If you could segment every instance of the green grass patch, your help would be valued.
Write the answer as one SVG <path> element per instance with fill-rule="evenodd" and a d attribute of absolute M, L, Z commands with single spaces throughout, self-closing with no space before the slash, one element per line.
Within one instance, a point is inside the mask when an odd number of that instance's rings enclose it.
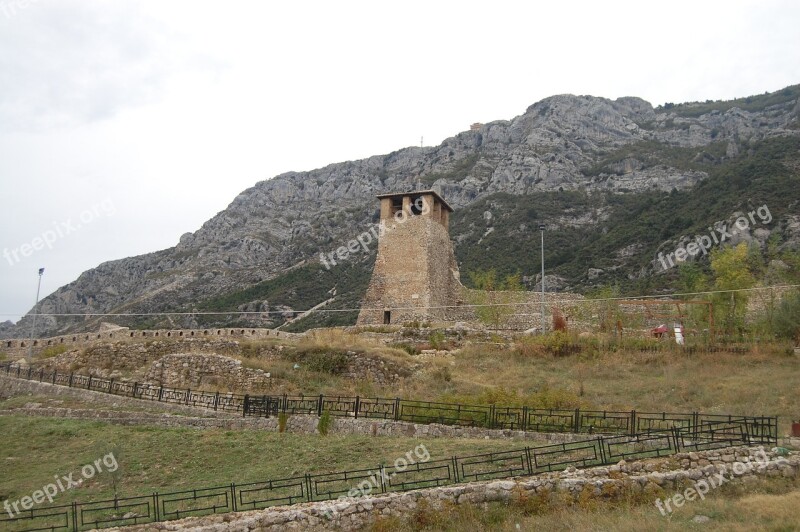
<path fill-rule="evenodd" d="M 119 465 L 118 494 L 129 496 L 184 489 L 260 481 L 310 473 L 321 473 L 372 467 L 390 463 L 423 442 L 413 438 L 329 434 L 325 436 L 245 430 L 166 428 L 151 426 L 120 426 L 91 421 L 5 416 L 0 418 L 0 445 L 4 455 L 0 463 L 0 499 L 17 499 L 31 493 L 52 481 L 54 475 L 67 475 L 113 451 Z M 505 440 L 425 439 L 432 460 L 492 451 L 520 448 L 525 443 Z M 93 500 L 113 496 L 112 475 L 100 474 L 78 487 L 59 495 L 57 503 Z"/>

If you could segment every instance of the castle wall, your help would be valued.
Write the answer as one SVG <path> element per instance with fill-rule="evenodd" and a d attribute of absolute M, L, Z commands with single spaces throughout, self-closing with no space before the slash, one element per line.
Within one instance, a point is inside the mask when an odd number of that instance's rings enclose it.
<path fill-rule="evenodd" d="M 68 348 L 89 346 L 97 343 L 111 340 L 116 341 L 137 341 L 142 338 L 173 338 L 178 339 L 200 337 L 227 337 L 261 339 L 280 339 L 295 338 L 302 335 L 272 329 L 254 328 L 245 329 L 235 328 L 178 329 L 174 330 L 165 329 L 153 330 L 132 330 L 125 328 L 92 333 L 72 334 L 46 338 L 33 338 L 33 353 L 37 354 L 44 349 L 61 345 L 67 346 Z M 0 343 L 0 353 L 4 353 L 9 358 L 17 358 L 25 356 L 31 343 L 29 339 L 2 339 Z"/>

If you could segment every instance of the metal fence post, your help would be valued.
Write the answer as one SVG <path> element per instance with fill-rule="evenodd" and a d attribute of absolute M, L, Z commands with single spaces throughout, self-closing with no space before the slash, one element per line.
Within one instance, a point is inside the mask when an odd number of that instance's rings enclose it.
<path fill-rule="evenodd" d="M 522 409 L 522 419 L 520 425 L 520 427 L 523 432 L 527 431 L 527 424 L 528 410 L 527 406 L 523 406 Z"/>
<path fill-rule="evenodd" d="M 160 402 L 162 401 L 163 391 L 163 386 L 162 384 L 159 388 L 158 399 L 156 399 Z"/>
<path fill-rule="evenodd" d="M 72 387 L 73 383 L 73 377 L 74 375 L 71 371 L 68 384 L 69 387 Z"/>
<path fill-rule="evenodd" d="M 576 433 L 580 433 L 581 422 L 580 415 L 580 409 L 576 407 L 575 411 L 574 424 L 574 432 Z"/>
<path fill-rule="evenodd" d="M 354 418 L 357 420 L 360 407 L 360 397 L 356 396 L 355 400 L 354 411 Z"/>
<path fill-rule="evenodd" d="M 235 483 L 231 483 L 230 487 L 231 493 L 231 508 L 233 512 L 237 512 L 238 511 L 236 501 L 236 492 Z"/>
<path fill-rule="evenodd" d="M 323 412 L 323 394 L 320 394 L 318 399 L 318 403 L 317 412 L 318 416 L 321 416 Z"/>
<path fill-rule="evenodd" d="M 220 397 L 219 391 L 217 391 L 215 395 L 213 406 L 214 410 L 217 411 L 218 407 L 219 395 Z"/>
<path fill-rule="evenodd" d="M 249 396 L 247 393 L 244 397 L 242 409 L 243 411 L 243 417 L 247 416 L 249 409 Z"/>
<path fill-rule="evenodd" d="M 307 496 L 307 500 L 308 502 L 312 502 L 313 500 L 312 485 L 310 476 L 307 472 L 305 475 L 306 492 Z"/>
<path fill-rule="evenodd" d="M 132 397 L 135 397 L 136 395 L 137 388 L 138 384 L 136 381 L 134 381 L 132 389 Z"/>
<path fill-rule="evenodd" d="M 399 398 L 395 398 L 394 409 L 394 421 L 399 421 L 400 417 L 400 405 L 401 399 Z"/>
<path fill-rule="evenodd" d="M 531 450 L 529 446 L 525 446 L 525 451 L 528 467 L 528 475 L 531 476 L 533 475 L 533 467 L 532 463 Z"/>
<path fill-rule="evenodd" d="M 90 374 L 88 377 L 87 390 L 90 390 L 91 388 L 92 379 L 92 375 Z"/>
<path fill-rule="evenodd" d="M 77 532 L 79 530 L 77 517 L 78 511 L 77 506 L 77 502 L 73 502 L 71 506 L 72 514 L 72 522 L 73 530 Z"/>
<path fill-rule="evenodd" d="M 597 439 L 600 451 L 600 455 L 601 463 L 604 465 L 608 463 L 608 459 L 606 455 L 605 448 L 605 441 L 601 435 Z"/>
<path fill-rule="evenodd" d="M 632 436 L 636 434 L 637 433 L 636 426 L 636 413 L 635 409 L 631 411 L 630 420 L 630 427 L 629 434 Z"/>
<path fill-rule="evenodd" d="M 387 492 L 387 488 L 385 482 L 385 480 L 387 477 L 385 473 L 385 467 L 382 465 L 379 466 L 379 471 L 380 483 L 381 493 L 385 493 Z"/>
<path fill-rule="evenodd" d="M 154 492 L 152 497 L 153 497 L 154 516 L 154 520 L 157 522 L 161 521 L 159 503 L 159 496 L 158 492 Z"/>

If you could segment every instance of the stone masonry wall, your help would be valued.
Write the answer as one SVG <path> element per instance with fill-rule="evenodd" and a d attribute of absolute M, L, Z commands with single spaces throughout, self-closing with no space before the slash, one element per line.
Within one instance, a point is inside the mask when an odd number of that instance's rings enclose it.
<path fill-rule="evenodd" d="M 447 229 L 440 223 L 426 216 L 410 216 L 403 222 L 390 225 L 380 237 L 377 256 L 372 276 L 358 320 L 358 324 L 372 325 L 383 324 L 383 309 L 390 310 L 392 324 L 431 319 L 446 319 L 446 309 L 433 309 L 428 307 L 440 307 L 457 304 L 461 297 L 461 285 L 458 279 L 458 269 Z"/>
<path fill-rule="evenodd" d="M 512 500 L 527 496 L 554 494 L 567 501 L 578 502 L 587 498 L 610 499 L 628 492 L 653 501 L 653 519 L 662 519 L 655 504 L 656 499 L 667 499 L 702 480 L 710 484 L 720 473 L 733 482 L 753 482 L 759 477 L 776 477 L 795 478 L 800 468 L 800 455 L 794 454 L 784 458 L 762 448 L 735 447 L 721 450 L 681 453 L 665 458 L 627 463 L 623 460 L 615 465 L 577 470 L 572 466 L 562 472 L 505 480 L 485 481 L 442 487 L 325 502 L 305 503 L 262 510 L 189 518 L 182 520 L 119 528 L 114 530 L 161 530 L 166 531 L 189 530 L 201 532 L 334 529 L 345 530 L 361 530 L 382 516 L 406 516 L 425 500 L 431 508 L 439 508 L 444 504 L 477 504 Z M 738 475 L 735 464 L 754 464 Z"/>
<path fill-rule="evenodd" d="M 230 328 L 186 329 L 132 330 L 125 328 L 119 328 L 114 330 L 89 333 L 71 334 L 45 338 L 34 338 L 33 343 L 33 355 L 39 354 L 42 350 L 59 345 L 63 345 L 69 348 L 91 346 L 97 343 L 111 340 L 118 341 L 139 341 L 144 338 L 151 339 L 159 339 L 168 338 L 175 339 L 232 337 L 238 339 L 287 339 L 301 337 L 302 334 L 292 333 L 270 329 L 250 328 L 246 329 L 238 328 L 234 329 Z M 9 359 L 14 359 L 27 356 L 30 340 L 26 339 L 6 339 L 0 340 L 0 353 L 5 353 Z"/>

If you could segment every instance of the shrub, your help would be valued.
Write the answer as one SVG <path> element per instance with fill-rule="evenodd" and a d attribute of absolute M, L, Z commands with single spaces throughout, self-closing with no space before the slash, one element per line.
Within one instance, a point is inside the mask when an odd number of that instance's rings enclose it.
<path fill-rule="evenodd" d="M 536 337 L 529 336 L 525 336 L 516 341 L 515 352 L 519 355 L 526 358 L 536 356 L 540 356 L 545 355 L 545 350 L 540 339 Z"/>
<path fill-rule="evenodd" d="M 775 315 L 775 330 L 778 337 L 791 340 L 796 343 L 800 343 L 800 292 L 795 292 L 784 297 L 781 303 L 779 312 Z"/>
<path fill-rule="evenodd" d="M 302 367 L 309 370 L 334 375 L 340 375 L 346 371 L 348 363 L 348 357 L 346 353 L 339 351 L 334 351 L 323 348 L 311 348 L 306 350 L 298 351 L 289 354 L 289 360 L 297 363 Z"/>
<path fill-rule="evenodd" d="M 555 356 L 564 356 L 569 354 L 574 351 L 570 335 L 565 331 L 560 330 L 549 333 L 542 338 L 545 349 L 551 354 Z"/>
<path fill-rule="evenodd" d="M 416 345 L 404 342 L 399 343 L 395 343 L 389 344 L 389 347 L 400 349 L 413 356 L 418 355 L 420 351 Z"/>
<path fill-rule="evenodd" d="M 41 351 L 39 355 L 40 358 L 51 358 L 61 354 L 68 350 L 67 346 L 62 344 L 58 344 L 46 348 Z"/>
<path fill-rule="evenodd" d="M 327 436 L 332 425 L 333 419 L 329 411 L 325 409 L 319 418 L 317 429 L 322 436 Z"/>
<path fill-rule="evenodd" d="M 437 350 L 441 350 L 447 347 L 444 333 L 438 330 L 432 332 L 429 336 L 429 342 L 432 348 Z"/>

